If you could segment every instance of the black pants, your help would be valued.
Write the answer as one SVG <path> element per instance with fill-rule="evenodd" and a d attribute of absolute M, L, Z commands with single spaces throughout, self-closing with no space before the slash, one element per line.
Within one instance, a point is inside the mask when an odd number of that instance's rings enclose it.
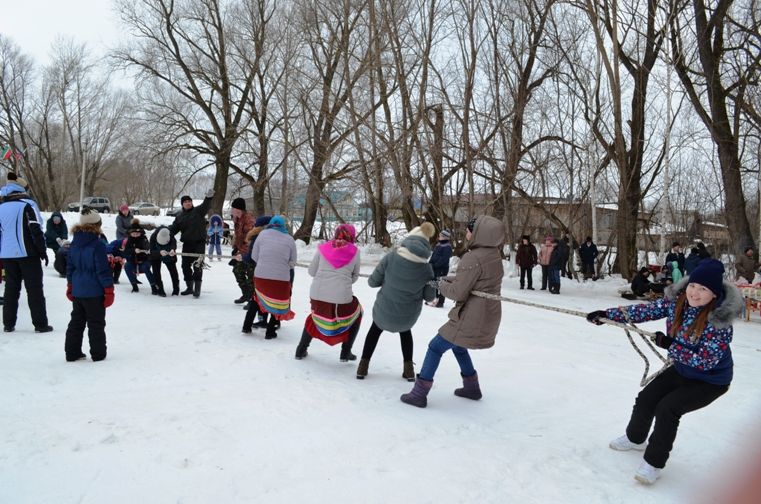
<path fill-rule="evenodd" d="M 69 324 L 66 332 L 65 347 L 66 356 L 68 360 L 76 360 L 82 353 L 82 345 L 85 326 L 87 326 L 91 357 L 93 361 L 99 361 L 106 358 L 106 352 L 105 317 L 106 309 L 103 304 L 104 296 L 90 298 L 75 298 L 72 303 L 73 307 Z"/>
<path fill-rule="evenodd" d="M 31 314 L 32 321 L 35 328 L 40 328 L 48 326 L 48 319 L 46 313 L 46 303 L 43 290 L 43 273 L 40 259 L 36 257 L 3 259 L 3 263 L 6 277 L 5 284 L 3 310 L 3 326 L 8 327 L 15 327 L 17 319 L 18 304 L 22 281 L 26 289 L 28 304 Z"/>
<path fill-rule="evenodd" d="M 179 290 L 179 277 L 176 265 L 176 257 L 165 257 L 160 259 L 150 261 L 151 267 L 155 282 L 158 288 L 163 292 L 164 287 L 161 275 L 161 265 L 164 264 L 169 272 L 174 290 Z"/>
<path fill-rule="evenodd" d="M 181 265 L 183 278 L 187 285 L 192 285 L 194 280 L 197 281 L 202 281 L 202 268 L 194 268 L 193 263 L 198 259 L 195 257 L 182 256 Z M 199 241 L 197 242 L 183 242 L 182 253 L 196 253 L 205 255 L 205 241 Z"/>
<path fill-rule="evenodd" d="M 595 267 L 594 262 L 590 263 L 582 263 L 582 267 L 584 278 L 586 279 L 595 277 Z"/>
<path fill-rule="evenodd" d="M 671 451 L 681 416 L 689 412 L 703 408 L 728 391 L 729 385 L 716 385 L 698 380 L 685 378 L 678 374 L 675 368 L 671 367 L 645 387 L 637 396 L 631 417 L 626 430 L 627 437 L 634 443 L 643 443 L 646 439 L 654 418 L 655 424 L 644 455 L 644 461 L 657 468 L 664 467 Z"/>
<path fill-rule="evenodd" d="M 361 325 L 362 317 L 359 317 L 350 328 L 348 336 L 341 346 L 341 353 L 342 357 L 350 353 Z M 302 334 L 297 350 L 306 350 L 309 346 L 313 338 L 304 327 Z"/>
<path fill-rule="evenodd" d="M 528 279 L 527 280 L 527 287 L 532 289 L 532 268 L 527 268 L 520 265 L 520 287 L 523 288 L 524 286 L 524 278 Z"/>
<path fill-rule="evenodd" d="M 112 270 L 113 279 L 114 283 L 118 283 L 119 282 L 119 278 L 122 271 L 122 265 L 120 261 L 118 261 L 114 263 Z"/>
<path fill-rule="evenodd" d="M 253 264 L 240 261 L 236 261 L 233 267 L 233 274 L 242 293 L 242 296 L 250 300 L 253 294 L 253 278 L 255 270 Z"/>
<path fill-rule="evenodd" d="M 549 265 L 541 265 L 542 275 L 542 285 L 541 289 L 546 290 L 548 285 L 549 277 Z"/>
<path fill-rule="evenodd" d="M 362 355 L 362 359 L 371 359 L 377 345 L 380 335 L 384 331 L 373 322 L 367 334 L 364 345 Z M 400 332 L 401 347 L 404 361 L 411 361 L 413 356 L 413 342 L 411 330 Z"/>

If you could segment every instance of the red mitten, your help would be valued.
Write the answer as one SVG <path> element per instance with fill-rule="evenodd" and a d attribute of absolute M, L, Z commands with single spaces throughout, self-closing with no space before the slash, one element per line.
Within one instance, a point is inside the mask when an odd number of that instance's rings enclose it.
<path fill-rule="evenodd" d="M 109 307 L 113 304 L 114 300 L 114 289 L 115 288 L 111 287 L 109 288 L 105 288 L 104 291 L 104 307 L 107 308 Z"/>
<path fill-rule="evenodd" d="M 66 296 L 70 301 L 74 301 L 74 299 L 72 291 L 73 287 L 71 283 L 68 283 L 67 285 Z"/>

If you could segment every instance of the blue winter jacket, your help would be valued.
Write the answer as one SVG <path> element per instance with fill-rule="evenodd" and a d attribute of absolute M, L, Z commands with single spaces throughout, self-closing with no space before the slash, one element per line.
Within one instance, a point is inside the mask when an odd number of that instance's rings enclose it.
<path fill-rule="evenodd" d="M 434 274 L 437 277 L 447 276 L 449 272 L 449 265 L 452 254 L 452 248 L 450 242 L 448 241 L 440 241 L 435 246 L 429 262 L 433 268 Z"/>
<path fill-rule="evenodd" d="M 68 255 L 67 270 L 67 281 L 72 284 L 72 293 L 75 298 L 91 298 L 103 296 L 105 288 L 113 288 L 113 278 L 107 257 L 106 246 L 100 239 L 98 234 L 92 232 L 75 230 Z"/>
<path fill-rule="evenodd" d="M 668 356 L 672 361 L 677 372 L 684 377 L 719 385 L 728 385 L 733 379 L 733 361 L 730 345 L 733 335 L 732 320 L 738 317 L 742 309 L 743 297 L 735 286 L 725 282 L 721 303 L 709 314 L 708 323 L 699 338 L 693 342 L 691 338 L 691 326 L 703 308 L 686 307 L 683 314 L 683 319 L 668 349 Z M 629 322 L 638 323 L 666 318 L 666 334 L 671 335 L 675 318 L 676 300 L 689 282 L 689 276 L 667 288 L 664 297 L 652 303 L 627 306 L 623 308 L 611 308 L 606 311 L 606 318 L 620 322 Z"/>
<path fill-rule="evenodd" d="M 7 196 L 4 202 L 0 206 L 0 259 L 9 258 L 46 257 L 45 241 L 38 214 L 30 203 L 25 193 L 14 193 Z"/>

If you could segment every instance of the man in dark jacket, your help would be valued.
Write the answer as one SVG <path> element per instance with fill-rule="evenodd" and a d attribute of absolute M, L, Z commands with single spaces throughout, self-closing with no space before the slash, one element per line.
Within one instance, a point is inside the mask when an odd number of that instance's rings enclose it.
<path fill-rule="evenodd" d="M 213 189 L 208 191 L 201 205 L 194 207 L 191 196 L 186 195 L 181 197 L 182 210 L 177 216 L 169 228 L 172 235 L 181 233 L 180 239 L 183 243 L 182 253 L 197 254 L 203 255 L 205 251 L 206 233 L 206 221 L 205 217 L 209 210 L 214 193 Z M 192 295 L 197 299 L 200 295 L 202 276 L 202 268 L 200 266 L 193 267 L 198 257 L 182 256 L 181 266 L 184 280 L 186 284 L 186 290 L 182 291 L 181 295 Z"/>
<path fill-rule="evenodd" d="M 550 257 L 548 289 L 552 294 L 559 294 L 560 284 L 560 272 L 562 268 L 564 268 L 568 260 L 569 252 L 568 245 L 562 240 L 554 239 L 555 246 Z"/>
<path fill-rule="evenodd" d="M 638 297 L 646 296 L 650 292 L 658 293 L 662 294 L 666 285 L 658 283 L 653 283 L 649 281 L 650 271 L 647 267 L 642 267 L 634 277 L 631 283 L 631 289 L 633 294 Z"/>
<path fill-rule="evenodd" d="M 176 249 L 177 245 L 176 240 L 166 226 L 160 226 L 152 233 L 149 244 L 151 269 L 153 274 L 157 289 L 156 294 L 161 297 L 166 297 L 166 293 L 164 287 L 161 275 L 161 268 L 162 262 L 167 268 L 171 277 L 173 289 L 171 295 L 175 296 L 179 294 L 179 277 L 176 265 L 177 261 L 176 254 Z"/>
<path fill-rule="evenodd" d="M 667 263 L 671 263 L 672 261 L 676 261 L 681 272 L 684 274 L 685 270 L 685 256 L 682 250 L 682 248 L 679 242 L 673 242 L 671 251 L 667 255 L 665 261 Z"/>
<path fill-rule="evenodd" d="M 437 280 L 448 275 L 449 271 L 449 265 L 452 254 L 452 249 L 450 241 L 451 235 L 448 230 L 442 230 L 439 234 L 438 241 L 428 262 L 432 265 L 435 276 Z M 437 298 L 425 304 L 436 307 L 444 307 L 444 297 L 440 291 L 437 291 Z"/>
<path fill-rule="evenodd" d="M 54 253 L 58 251 L 62 244 L 68 237 L 68 231 L 66 223 L 61 213 L 59 212 L 53 212 L 51 216 L 46 223 L 45 240 L 47 247 L 52 249 Z"/>
<path fill-rule="evenodd" d="M 532 284 L 532 269 L 537 263 L 537 251 L 534 245 L 531 243 L 529 235 L 523 235 L 521 238 L 521 242 L 518 246 L 516 254 L 516 262 L 520 269 L 520 289 L 524 289 L 524 278 L 527 277 L 526 281 L 528 290 L 534 290 Z"/>
<path fill-rule="evenodd" d="M 579 248 L 582 265 L 582 270 L 585 280 L 590 278 L 595 279 L 595 260 L 598 255 L 598 250 L 596 246 L 593 242 L 591 236 L 587 236 L 585 241 Z"/>
<path fill-rule="evenodd" d="M 3 188 L 4 199 L 0 207 L 0 254 L 5 272 L 5 286 L 3 310 L 3 323 L 5 332 L 14 332 L 17 319 L 18 303 L 22 280 L 25 286 L 32 320 L 36 332 L 48 332 L 54 330 L 48 323 L 46 304 L 43 289 L 43 276 L 41 260 L 48 264 L 44 237 L 38 215 L 22 185 L 15 183 L 10 183 Z"/>

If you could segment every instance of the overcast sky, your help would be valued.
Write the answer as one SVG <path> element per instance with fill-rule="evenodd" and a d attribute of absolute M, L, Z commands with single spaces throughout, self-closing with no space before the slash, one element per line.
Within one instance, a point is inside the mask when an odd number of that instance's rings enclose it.
<path fill-rule="evenodd" d="M 94 57 L 104 54 L 108 48 L 116 44 L 118 40 L 118 20 L 112 9 L 112 1 L 106 0 L 3 0 L 0 12 L 0 32 L 14 40 L 25 54 L 31 55 L 38 64 L 48 64 L 51 44 L 58 34 L 72 37 L 77 43 L 86 42 Z"/>

